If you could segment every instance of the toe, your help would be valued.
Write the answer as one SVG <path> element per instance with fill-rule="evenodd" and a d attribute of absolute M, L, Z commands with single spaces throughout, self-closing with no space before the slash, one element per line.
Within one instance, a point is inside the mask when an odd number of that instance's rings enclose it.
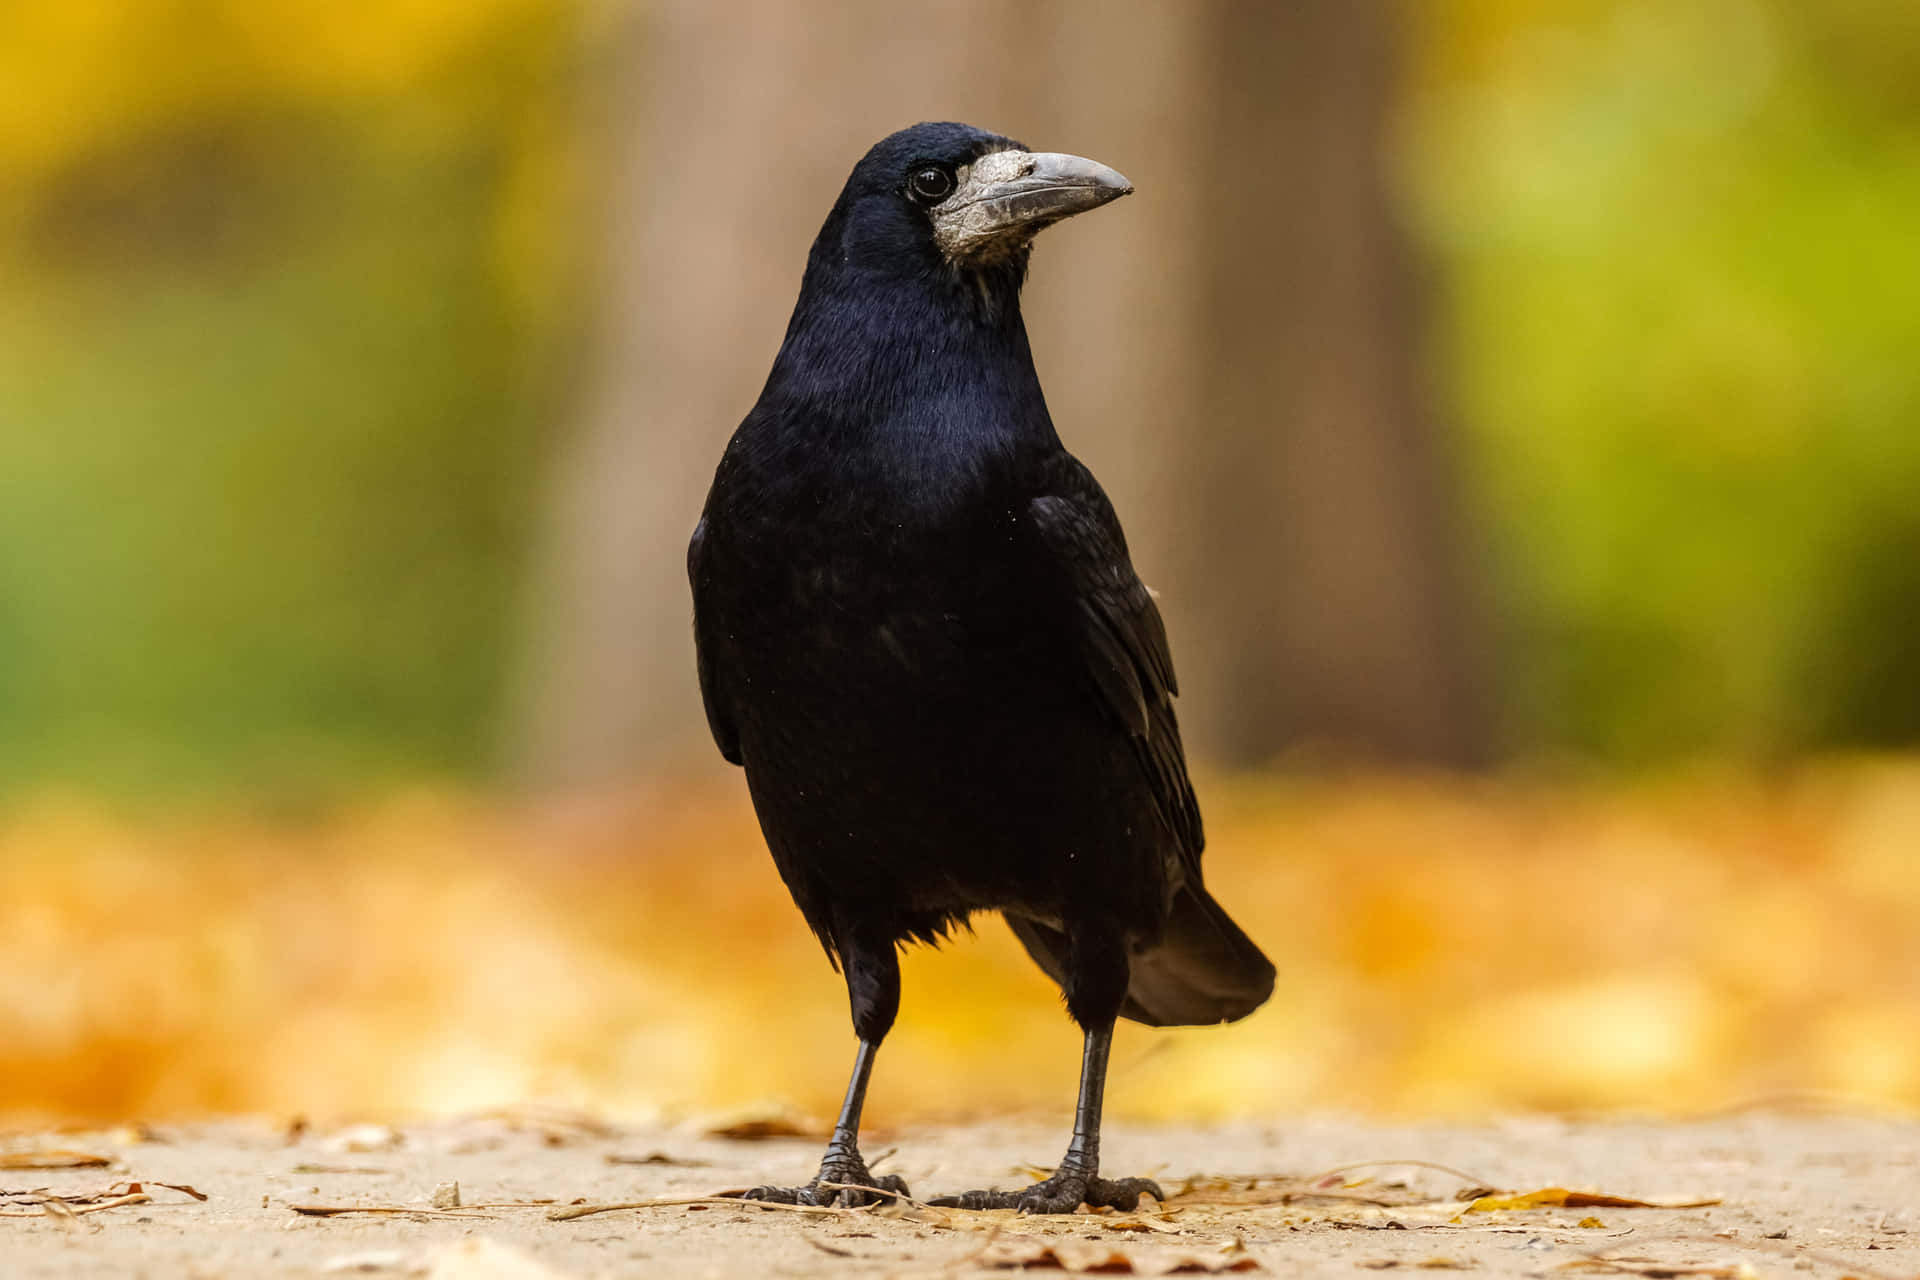
<path fill-rule="evenodd" d="M 1086 1200 L 1089 1205 L 1109 1207 L 1130 1211 L 1137 1209 L 1141 1195 L 1151 1196 L 1156 1202 L 1165 1202 L 1165 1194 L 1156 1182 L 1142 1178 L 1127 1178 L 1115 1180 L 1096 1179 L 1089 1184 L 1086 1191 Z"/>
<path fill-rule="evenodd" d="M 1066 1188 L 1037 1192 L 1031 1192 L 1021 1196 L 1018 1207 L 1023 1215 L 1034 1215 L 1072 1214 L 1078 1209 L 1084 1197 L 1076 1189 Z"/>

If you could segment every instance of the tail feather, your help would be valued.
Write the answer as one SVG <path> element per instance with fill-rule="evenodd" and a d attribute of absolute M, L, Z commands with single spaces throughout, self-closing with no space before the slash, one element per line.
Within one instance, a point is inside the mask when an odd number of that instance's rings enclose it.
<path fill-rule="evenodd" d="M 1149 1026 L 1205 1025 L 1238 1020 L 1258 1008 L 1271 994 L 1277 976 L 1273 964 L 1202 887 L 1186 886 L 1177 893 L 1164 936 L 1158 945 L 1132 956 L 1130 985 L 1120 1015 Z M 1056 981 L 1065 985 L 1067 937 L 1053 926 L 1010 915 L 1007 922 L 1038 965 Z"/>

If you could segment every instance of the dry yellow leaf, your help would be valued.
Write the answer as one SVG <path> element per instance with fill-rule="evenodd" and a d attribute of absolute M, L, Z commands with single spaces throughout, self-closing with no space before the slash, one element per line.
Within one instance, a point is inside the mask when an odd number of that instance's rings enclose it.
<path fill-rule="evenodd" d="M 45 1170 L 107 1167 L 113 1163 L 112 1157 L 60 1149 L 0 1153 L 0 1169 L 15 1170 Z"/>
<path fill-rule="evenodd" d="M 1667 1199 L 1658 1201 L 1593 1192 L 1575 1191 L 1557 1187 L 1549 1187 L 1534 1192 L 1479 1197 L 1467 1206 L 1468 1213 L 1526 1210 L 1546 1208 L 1579 1208 L 1598 1207 L 1621 1208 L 1693 1208 L 1710 1206 L 1720 1202 L 1718 1198 Z"/>

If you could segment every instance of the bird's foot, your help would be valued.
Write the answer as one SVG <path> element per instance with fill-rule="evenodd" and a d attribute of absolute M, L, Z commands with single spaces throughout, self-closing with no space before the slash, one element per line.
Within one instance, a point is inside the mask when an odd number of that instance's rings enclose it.
<path fill-rule="evenodd" d="M 1165 1194 L 1156 1182 L 1140 1178 L 1107 1179 L 1064 1168 L 1047 1179 L 1018 1191 L 1006 1192 L 988 1190 L 967 1192 L 957 1196 L 941 1197 L 928 1202 L 935 1206 L 969 1210 L 1014 1209 L 1024 1214 L 1051 1214 L 1074 1213 L 1083 1203 L 1091 1207 L 1110 1207 L 1126 1211 L 1136 1210 L 1142 1193 L 1164 1202 Z"/>
<path fill-rule="evenodd" d="M 870 1172 L 859 1153 L 830 1151 L 813 1181 L 801 1187 L 759 1186 L 746 1191 L 741 1198 L 755 1201 L 813 1206 L 858 1207 L 871 1203 L 884 1203 L 898 1196 L 911 1197 L 903 1178 L 896 1175 L 877 1176 Z"/>

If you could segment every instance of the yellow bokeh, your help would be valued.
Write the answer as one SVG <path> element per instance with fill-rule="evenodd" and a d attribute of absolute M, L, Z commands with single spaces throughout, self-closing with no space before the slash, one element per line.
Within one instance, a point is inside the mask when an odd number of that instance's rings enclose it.
<path fill-rule="evenodd" d="M 821 1114 L 836 1101 L 851 1047 L 843 990 L 780 888 L 738 791 L 695 787 L 519 810 L 451 795 L 410 794 L 316 826 L 218 819 L 124 822 L 84 805 L 50 802 L 25 810 L 0 833 L 0 963 L 13 994 L 0 1063 L 11 1118 L 136 1118 L 233 1111 L 332 1115 L 455 1111 L 534 1095 L 644 1116 L 732 1110 L 776 1101 Z M 1686 1112 L 1804 1091 L 1920 1105 L 1920 870 L 1920 761 L 1833 766 L 1767 782 L 1718 775 L 1636 787 L 1393 780 L 1212 784 L 1210 882 L 1277 961 L 1281 983 L 1270 1005 L 1239 1026 L 1162 1032 L 1124 1027 L 1115 1056 L 1113 1106 L 1129 1114 L 1193 1119 L 1326 1109 L 1449 1115 L 1518 1107 Z M 1077 1065 L 1077 1044 L 1054 991 L 995 920 L 982 919 L 976 937 L 908 956 L 905 1007 L 875 1080 L 874 1114 L 883 1121 L 1064 1107 Z"/>

